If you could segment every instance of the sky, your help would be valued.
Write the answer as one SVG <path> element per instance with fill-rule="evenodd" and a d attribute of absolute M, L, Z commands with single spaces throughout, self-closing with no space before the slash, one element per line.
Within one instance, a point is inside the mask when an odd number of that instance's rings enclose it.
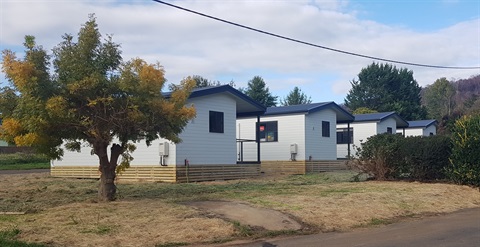
<path fill-rule="evenodd" d="M 18 57 L 23 57 L 23 43 L 25 35 L 35 35 L 37 43 L 49 51 L 62 41 L 62 34 L 69 33 L 76 37 L 80 28 L 87 20 L 90 13 L 95 13 L 102 36 L 113 35 L 113 41 L 120 44 L 124 61 L 139 57 L 151 63 L 159 62 L 164 66 L 168 83 L 178 83 L 187 76 L 198 75 L 210 80 L 225 83 L 234 81 L 237 87 L 245 87 L 254 76 L 262 76 L 271 93 L 281 99 L 297 86 L 315 102 L 333 101 L 343 103 L 344 99 L 361 69 L 380 61 L 338 53 L 277 38 L 223 23 L 151 1 L 125 0 L 82 1 L 78 0 L 0 0 L 0 50 L 8 49 L 16 52 Z M 166 2 L 253 28 L 321 46 L 369 56 L 412 63 L 445 66 L 480 67 L 480 1 L 475 0 L 246 0 L 178 0 Z M 480 73 L 480 69 L 439 69 L 397 64 L 392 64 L 397 67 L 412 70 L 414 77 L 420 86 L 425 86 L 442 77 L 452 80 L 469 78 Z M 9 85 L 4 75 L 0 72 L 0 86 Z"/>

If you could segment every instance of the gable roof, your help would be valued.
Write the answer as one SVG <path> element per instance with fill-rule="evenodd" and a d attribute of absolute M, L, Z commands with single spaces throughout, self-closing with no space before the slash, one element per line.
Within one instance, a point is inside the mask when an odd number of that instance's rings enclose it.
<path fill-rule="evenodd" d="M 432 120 L 426 120 L 408 121 L 409 126 L 407 127 L 410 128 L 426 128 L 430 126 L 430 125 L 434 125 L 437 126 L 438 124 L 437 120 L 433 119 L 434 120 L 430 119 Z"/>
<path fill-rule="evenodd" d="M 320 102 L 322 103 L 317 103 L 297 105 L 286 106 L 276 107 L 268 107 L 265 112 L 264 116 L 280 115 L 284 115 L 298 113 L 303 113 L 308 114 L 322 110 L 327 109 L 331 109 L 335 111 L 337 116 L 337 123 L 343 123 L 352 122 L 354 119 L 353 115 L 352 115 L 345 110 L 334 102 Z"/>
<path fill-rule="evenodd" d="M 221 86 L 202 87 L 193 89 L 188 99 L 202 97 L 214 94 L 220 94 L 218 93 L 226 94 L 234 98 L 236 102 L 236 113 L 237 117 L 242 116 L 256 116 L 265 113 L 266 107 L 234 88 L 229 85 L 219 85 Z M 169 98 L 171 96 L 171 92 L 165 92 L 167 93 L 162 93 L 165 98 Z"/>
<path fill-rule="evenodd" d="M 408 122 L 406 121 L 402 118 L 395 112 L 382 112 L 378 113 L 360 114 L 358 114 L 354 115 L 355 119 L 354 123 L 355 122 L 364 122 L 373 121 L 380 122 L 388 118 L 392 117 L 394 118 L 396 122 L 397 128 L 405 128 L 409 126 Z"/>

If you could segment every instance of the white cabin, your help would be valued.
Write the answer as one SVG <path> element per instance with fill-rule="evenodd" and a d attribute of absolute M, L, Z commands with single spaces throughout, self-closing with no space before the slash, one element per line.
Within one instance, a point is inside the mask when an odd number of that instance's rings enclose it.
<path fill-rule="evenodd" d="M 264 161 L 298 161 L 321 160 L 336 160 L 336 137 L 335 132 L 337 123 L 349 122 L 353 120 L 353 116 L 333 102 L 319 103 L 278 107 L 268 107 L 265 114 L 261 116 L 257 125 L 257 119 L 250 117 L 237 118 L 237 139 L 242 140 L 253 140 L 260 139 L 261 147 L 260 149 L 262 165 Z M 254 160 L 257 154 L 254 143 L 246 142 L 240 142 L 237 151 L 240 160 Z M 258 134 L 254 129 L 258 125 Z"/>
<path fill-rule="evenodd" d="M 410 136 L 432 136 L 437 134 L 438 121 L 434 120 L 419 120 L 417 121 L 408 121 L 409 126 L 405 128 L 399 129 L 397 129 L 397 133 L 404 135 L 405 137 Z"/>
<path fill-rule="evenodd" d="M 360 147 L 362 142 L 365 142 L 368 138 L 377 134 L 386 133 L 396 134 L 398 129 L 402 129 L 408 127 L 408 123 L 395 112 L 381 112 L 383 113 L 360 114 L 354 115 L 355 119 L 353 123 L 345 124 L 338 124 L 336 132 L 337 134 L 337 158 L 342 159 L 346 158 L 350 155 L 354 157 L 355 153 L 354 146 Z"/>
<path fill-rule="evenodd" d="M 199 166 L 228 166 L 237 164 L 236 132 L 236 117 L 241 116 L 257 116 L 264 113 L 265 107 L 227 84 L 221 86 L 200 88 L 194 89 L 186 104 L 193 104 L 196 110 L 196 117 L 187 124 L 183 131 L 179 136 L 183 141 L 177 144 L 165 139 L 160 139 L 153 141 L 151 146 L 147 146 L 143 140 L 136 144 L 137 149 L 133 153 L 134 159 L 131 163 L 131 167 L 139 167 L 143 166 L 154 167 L 185 167 L 187 164 L 192 167 Z M 62 159 L 50 162 L 57 171 L 63 167 L 83 167 L 87 166 L 98 167 L 98 157 L 90 154 L 91 148 L 85 145 L 80 152 L 66 151 Z"/>

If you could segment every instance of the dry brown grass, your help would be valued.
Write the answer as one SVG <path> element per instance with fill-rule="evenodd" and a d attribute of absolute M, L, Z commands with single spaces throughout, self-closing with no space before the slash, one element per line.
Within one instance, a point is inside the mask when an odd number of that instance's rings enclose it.
<path fill-rule="evenodd" d="M 331 185 L 317 185 L 311 186 L 309 191 L 305 191 L 296 195 L 287 195 L 269 196 L 257 199 L 259 203 L 268 204 L 271 208 L 292 214 L 307 223 L 318 227 L 323 231 L 344 231 L 355 227 L 373 225 L 390 222 L 399 218 L 426 215 L 447 213 L 466 208 L 480 207 L 480 193 L 475 189 L 465 186 L 446 184 L 433 184 L 398 182 L 362 182 L 360 187 L 358 183 L 342 183 Z"/>
<path fill-rule="evenodd" d="M 93 203 L 75 203 L 54 208 L 38 214 L 24 217 L 17 222 L 22 231 L 22 240 L 34 242 L 54 243 L 61 246 L 153 246 L 164 243 L 194 243 L 219 240 L 234 235 L 234 229 L 231 224 L 220 219 L 205 217 L 199 212 L 185 206 L 175 205 L 153 200 L 141 200 L 134 202 Z"/>
<path fill-rule="evenodd" d="M 238 238 L 239 232 L 232 223 L 186 206 L 180 202 L 208 199 L 213 200 L 231 200 L 247 202 L 254 205 L 279 210 L 290 214 L 319 230 L 325 231 L 338 230 L 347 230 L 355 227 L 382 224 L 399 217 L 416 216 L 427 214 L 447 213 L 465 208 L 480 207 L 480 194 L 478 190 L 469 187 L 447 184 L 433 184 L 398 182 L 345 182 L 351 175 L 326 174 L 303 176 L 266 178 L 249 180 L 188 184 L 119 184 L 120 201 L 110 203 L 95 203 L 97 182 L 93 180 L 66 179 L 52 178 L 45 174 L 0 176 L 0 211 L 27 211 L 26 215 L 0 216 L 0 231 L 16 228 L 21 231 L 20 239 L 24 241 L 45 243 L 54 246 L 159 246 L 170 243 L 198 243 L 219 242 Z"/>

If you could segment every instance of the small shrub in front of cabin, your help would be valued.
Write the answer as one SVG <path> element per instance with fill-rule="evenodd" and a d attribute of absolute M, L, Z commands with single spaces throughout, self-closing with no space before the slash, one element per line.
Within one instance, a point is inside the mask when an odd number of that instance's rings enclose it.
<path fill-rule="evenodd" d="M 361 146 L 356 148 L 358 158 L 348 162 L 348 165 L 353 169 L 368 175 L 373 179 L 378 180 L 382 180 L 391 179 L 397 177 L 400 172 L 401 174 L 399 167 L 402 161 L 402 157 L 399 157 L 400 153 L 401 141 L 403 137 L 399 135 L 394 135 L 385 133 L 383 134 L 379 134 L 368 138 L 366 142 L 362 143 Z"/>
<path fill-rule="evenodd" d="M 455 122 L 452 134 L 452 154 L 450 160 L 450 164 L 446 170 L 447 176 L 456 183 L 480 187 L 480 114 L 475 115 L 464 116 Z"/>

